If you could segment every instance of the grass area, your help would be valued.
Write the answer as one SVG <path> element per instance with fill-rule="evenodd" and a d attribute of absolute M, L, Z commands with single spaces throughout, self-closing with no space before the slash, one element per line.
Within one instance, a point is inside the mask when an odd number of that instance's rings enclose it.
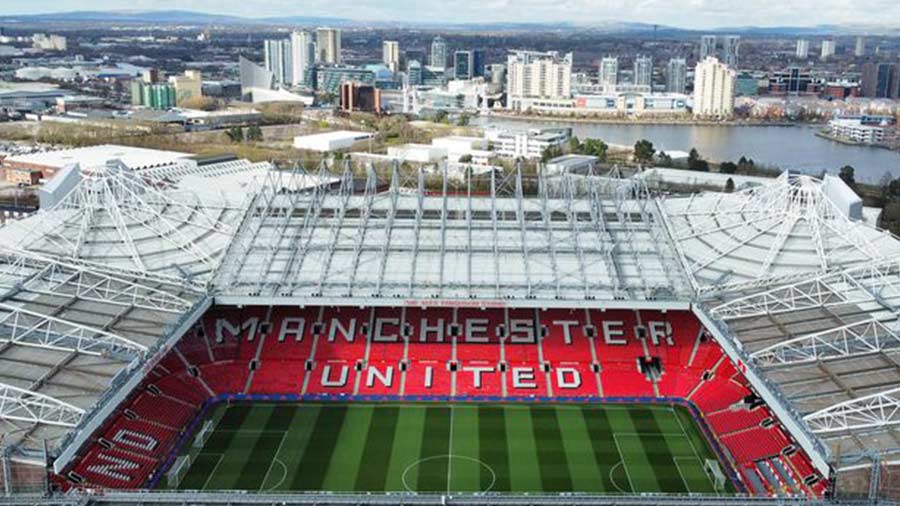
<path fill-rule="evenodd" d="M 257 491 L 299 491 L 530 492 L 628 493 L 633 492 L 716 493 L 702 462 L 715 457 L 687 411 L 677 407 L 651 405 L 375 404 L 258 404 L 237 403 L 219 406 L 211 415 L 216 427 L 202 448 L 192 450 L 192 462 L 180 483 L 179 489 L 235 489 Z"/>

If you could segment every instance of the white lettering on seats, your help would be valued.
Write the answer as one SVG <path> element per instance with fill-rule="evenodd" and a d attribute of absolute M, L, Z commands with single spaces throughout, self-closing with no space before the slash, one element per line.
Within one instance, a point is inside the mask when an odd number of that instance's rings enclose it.
<path fill-rule="evenodd" d="M 537 389 L 537 384 L 535 381 L 535 373 L 533 368 L 523 367 L 517 367 L 512 369 L 513 388 L 533 389 Z"/>
<path fill-rule="evenodd" d="M 393 373 L 394 368 L 388 365 L 384 372 L 379 371 L 376 367 L 370 366 L 367 370 L 366 387 L 374 387 L 376 377 L 382 385 L 386 387 L 392 387 Z"/>
<path fill-rule="evenodd" d="M 625 323 L 621 321 L 603 321 L 602 328 L 603 326 L 604 339 L 606 344 L 625 345 L 627 344 L 627 340 L 621 337 L 625 334 L 623 329 L 621 328 Z"/>
<path fill-rule="evenodd" d="M 466 367 L 462 367 L 462 371 L 467 372 L 473 372 L 473 384 L 474 388 L 479 389 L 482 387 L 482 377 L 483 373 L 489 372 L 491 373 L 495 371 L 495 367 L 483 366 L 470 366 Z"/>
<path fill-rule="evenodd" d="M 148 435 L 127 429 L 124 428 L 117 431 L 111 438 L 113 442 L 129 446 L 150 452 L 154 451 L 158 445 L 158 440 Z"/>
<path fill-rule="evenodd" d="M 259 318 L 254 317 L 246 320 L 237 326 L 232 325 L 226 318 L 217 318 L 215 326 L 215 338 L 217 343 L 222 343 L 227 338 L 239 338 L 242 331 L 248 331 L 247 339 L 252 342 L 255 337 L 259 323 Z M 227 331 L 227 335 L 222 332 Z"/>
<path fill-rule="evenodd" d="M 305 328 L 305 318 L 289 318 L 284 319 L 281 326 L 278 337 L 278 342 L 284 342 L 288 336 L 293 336 L 295 341 L 299 342 L 302 341 Z"/>
<path fill-rule="evenodd" d="M 321 382 L 322 386 L 331 388 L 342 387 L 347 384 L 349 373 L 349 366 L 345 365 L 342 365 L 339 375 L 336 379 L 331 377 L 331 364 L 326 364 L 323 368 Z"/>
<path fill-rule="evenodd" d="M 88 467 L 85 471 L 98 474 L 121 481 L 129 482 L 135 478 L 126 472 L 139 469 L 140 465 L 136 462 L 120 457 L 99 453 L 96 460 L 107 462 L 106 464 L 95 464 Z"/>
<path fill-rule="evenodd" d="M 580 372 L 577 369 L 568 367 L 557 367 L 556 371 L 557 387 L 563 389 L 577 389 L 582 385 Z"/>

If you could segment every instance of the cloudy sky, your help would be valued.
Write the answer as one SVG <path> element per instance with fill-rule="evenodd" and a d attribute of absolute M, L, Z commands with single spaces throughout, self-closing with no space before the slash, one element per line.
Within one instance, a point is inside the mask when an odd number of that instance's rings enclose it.
<path fill-rule="evenodd" d="M 499 21 L 529 22 L 538 21 L 568 21 L 584 23 L 610 21 L 634 21 L 692 28 L 704 28 L 728 26 L 806 26 L 822 24 L 900 24 L 900 0 L 570 0 L 316 0 L 0 0 L 0 15 L 83 10 L 152 10 L 181 9 L 255 17 L 298 15 L 343 17 L 361 20 L 420 20 L 430 22 L 450 21 L 455 22 Z"/>

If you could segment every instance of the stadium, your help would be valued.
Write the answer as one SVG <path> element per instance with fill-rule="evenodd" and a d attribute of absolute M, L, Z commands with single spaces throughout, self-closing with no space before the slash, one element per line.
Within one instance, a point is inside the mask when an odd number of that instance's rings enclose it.
<path fill-rule="evenodd" d="M 136 171 L 112 159 L 103 166 L 68 166 L 45 187 L 40 213 L 0 228 L 0 429 L 5 499 L 25 502 L 141 504 L 281 503 L 328 504 L 757 503 L 796 504 L 897 498 L 896 475 L 900 437 L 900 322 L 900 240 L 872 225 L 871 214 L 840 179 L 785 173 L 766 184 L 730 193 L 663 194 L 621 173 L 456 175 L 435 169 L 326 167 L 311 172 L 240 160 L 182 161 Z"/>

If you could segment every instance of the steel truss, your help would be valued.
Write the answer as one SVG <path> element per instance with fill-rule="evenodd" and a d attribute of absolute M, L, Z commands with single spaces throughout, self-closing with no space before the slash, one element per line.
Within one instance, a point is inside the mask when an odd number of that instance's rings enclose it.
<path fill-rule="evenodd" d="M 711 313 L 715 317 L 724 320 L 753 317 L 848 304 L 858 304 L 870 302 L 877 302 L 892 311 L 896 310 L 895 298 L 900 297 L 900 257 L 867 263 L 837 272 L 815 275 L 789 285 L 775 287 L 765 291 L 731 300 L 712 309 Z"/>
<path fill-rule="evenodd" d="M 845 431 L 853 431 L 891 426 L 900 424 L 900 387 L 843 402 L 808 415 L 803 418 L 815 433 L 824 434 Z"/>
<path fill-rule="evenodd" d="M 780 366 L 842 358 L 847 358 L 900 348 L 900 334 L 895 330 L 876 318 L 871 318 L 862 321 L 827 330 L 801 336 L 781 342 L 752 353 L 750 357 L 762 366 Z"/>
<path fill-rule="evenodd" d="M 71 428 L 77 426 L 86 412 L 82 409 L 46 395 L 12 386 L 0 382 L 0 419 L 37 424 L 51 425 Z"/>
<path fill-rule="evenodd" d="M 866 261 L 878 261 L 890 255 L 875 242 L 890 236 L 850 220 L 825 193 L 820 183 L 808 176 L 798 176 L 785 172 L 771 184 L 730 194 L 677 200 L 666 212 L 671 234 L 681 253 L 684 265 L 697 291 L 701 293 L 717 293 L 758 288 L 762 285 L 788 282 L 805 273 L 821 273 Z M 782 256 L 796 255 L 798 251 L 808 252 L 809 265 L 796 267 L 789 273 L 779 267 Z M 741 266 L 747 260 L 740 254 L 744 248 L 765 249 L 755 266 Z M 796 262 L 789 258 L 785 262 Z"/>
<path fill-rule="evenodd" d="M 71 322 L 49 315 L 43 314 L 5 303 L 0 303 L 0 343 L 11 343 L 27 346 L 82 353 L 92 355 L 103 355 L 109 353 L 122 353 L 128 355 L 143 355 L 149 350 L 146 346 L 110 332 Z"/>

